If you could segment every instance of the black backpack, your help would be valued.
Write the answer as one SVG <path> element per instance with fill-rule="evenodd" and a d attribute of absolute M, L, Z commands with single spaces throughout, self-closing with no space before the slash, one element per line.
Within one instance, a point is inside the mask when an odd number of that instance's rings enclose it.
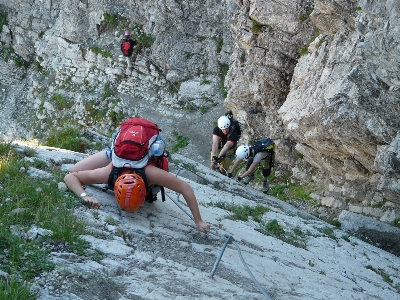
<path fill-rule="evenodd" d="M 275 143 L 272 139 L 268 138 L 265 138 L 261 140 L 255 142 L 251 147 L 253 150 L 255 155 L 260 152 L 266 151 L 272 153 L 273 153 L 276 147 Z"/>
<path fill-rule="evenodd" d="M 238 141 L 240 138 L 242 133 L 241 124 L 237 120 L 233 118 L 233 114 L 232 111 L 229 111 L 224 115 L 227 116 L 230 121 L 230 126 L 233 130 L 230 132 L 235 132 L 236 130 L 238 137 Z M 229 138 L 229 135 L 228 136 Z"/>

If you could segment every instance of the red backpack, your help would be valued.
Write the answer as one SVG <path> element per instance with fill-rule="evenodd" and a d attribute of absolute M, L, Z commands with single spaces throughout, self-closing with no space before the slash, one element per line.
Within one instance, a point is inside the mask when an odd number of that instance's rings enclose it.
<path fill-rule="evenodd" d="M 129 52 L 131 48 L 131 42 L 130 44 L 129 40 L 124 40 L 122 44 L 122 48 L 124 55 L 129 55 Z"/>
<path fill-rule="evenodd" d="M 114 183 L 124 170 L 131 169 L 135 173 L 141 176 L 145 183 L 148 196 L 152 196 L 148 185 L 146 176 L 143 168 L 149 164 L 168 171 L 168 163 L 164 153 L 166 144 L 165 139 L 159 135 L 160 130 L 157 125 L 145 119 L 139 118 L 132 118 L 121 123 L 119 129 L 114 135 L 112 146 L 112 160 L 113 168 L 109 176 L 108 185 L 110 189 L 114 189 Z M 165 201 L 163 188 L 161 187 L 163 201 Z"/>

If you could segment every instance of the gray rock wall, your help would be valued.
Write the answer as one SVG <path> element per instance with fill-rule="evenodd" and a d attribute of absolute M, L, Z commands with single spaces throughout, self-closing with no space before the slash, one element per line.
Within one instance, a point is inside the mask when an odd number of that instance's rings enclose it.
<path fill-rule="evenodd" d="M 209 149 L 203 146 L 211 142 L 211 131 L 218 117 L 225 112 L 221 90 L 221 67 L 228 65 L 233 41 L 229 29 L 228 21 L 238 8 L 232 1 L 77 1 L 8 1 L 0 1 L 0 12 L 8 19 L 1 33 L 1 52 L 9 57 L 0 61 L 1 84 L 3 88 L 2 101 L 8 104 L 0 109 L 3 115 L 13 115 L 0 126 L 0 135 L 2 139 L 28 138 L 44 136 L 53 129 L 63 127 L 70 121 L 84 125 L 105 135 L 109 135 L 118 122 L 112 117 L 117 114 L 127 118 L 133 116 L 143 116 L 152 119 L 162 126 L 167 136 L 176 128 L 181 134 L 190 138 L 193 157 L 201 161 L 209 158 Z M 123 32 L 129 28 L 136 37 L 152 38 L 152 42 L 142 47 L 133 56 L 133 71 L 127 70 L 126 63 L 119 47 Z M 61 109 L 50 99 L 54 95 L 61 95 L 73 103 L 72 107 Z M 27 68 L 15 66 L 15 59 L 23 60 L 27 64 Z M 105 88 L 110 90 L 111 94 L 104 98 Z M 105 114 L 103 118 L 98 117 L 99 113 Z M 117 26 L 111 26 L 114 20 Z M 44 69 L 38 72 L 39 67 Z"/>
<path fill-rule="evenodd" d="M 321 204 L 334 210 L 345 208 L 389 221 L 399 218 L 400 181 L 398 175 L 398 133 L 400 129 L 399 118 L 399 51 L 398 47 L 399 9 L 397 1 L 349 1 L 318 0 L 312 1 L 240 1 L 241 13 L 232 19 L 231 24 L 233 35 L 238 45 L 232 56 L 232 65 L 228 75 L 229 93 L 225 102 L 228 107 L 235 109 L 237 113 L 248 125 L 247 138 L 270 136 L 278 140 L 278 152 L 277 159 L 284 163 L 292 160 L 288 167 L 293 169 L 293 180 L 313 180 L 325 190 Z M 317 176 L 304 176 L 312 168 L 304 168 L 299 173 L 296 165 L 305 162 L 319 171 Z M 299 154 L 300 159 L 294 157 L 296 150 Z M 331 201 L 323 201 L 327 196 Z"/>

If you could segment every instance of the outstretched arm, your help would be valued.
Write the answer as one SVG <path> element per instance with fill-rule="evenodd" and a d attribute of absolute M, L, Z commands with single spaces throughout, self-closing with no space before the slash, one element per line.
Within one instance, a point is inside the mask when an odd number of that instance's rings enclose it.
<path fill-rule="evenodd" d="M 257 167 L 259 163 L 260 162 L 253 162 L 250 166 L 248 170 L 241 175 L 240 177 L 243 178 L 253 173 Z"/>
<path fill-rule="evenodd" d="M 163 186 L 176 192 L 181 193 L 185 200 L 192 214 L 198 230 L 202 231 L 206 233 L 206 230 L 210 229 L 210 225 L 203 221 L 200 212 L 196 198 L 193 190 L 189 184 L 177 177 L 172 174 L 165 171 L 150 165 L 145 168 L 146 172 L 147 179 L 149 184 L 155 184 Z"/>
<path fill-rule="evenodd" d="M 233 173 L 243 160 L 244 159 L 240 159 L 238 158 L 235 162 L 230 171 L 230 173 Z"/>
<path fill-rule="evenodd" d="M 64 177 L 64 180 L 70 190 L 72 190 L 75 194 L 79 196 L 85 191 L 81 185 L 88 185 L 100 183 L 107 183 L 109 174 L 111 170 L 111 163 L 105 167 L 92 170 L 88 170 L 75 172 L 71 172 Z M 96 198 L 90 196 L 86 196 L 82 198 L 87 202 L 90 207 L 95 208 L 99 208 L 100 204 Z"/>

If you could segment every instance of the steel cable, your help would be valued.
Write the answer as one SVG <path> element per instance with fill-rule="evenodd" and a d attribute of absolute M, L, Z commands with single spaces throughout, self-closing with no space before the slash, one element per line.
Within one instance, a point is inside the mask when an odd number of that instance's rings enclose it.
<path fill-rule="evenodd" d="M 208 230 L 205 229 L 206 232 L 216 236 L 222 239 L 225 239 L 225 243 L 222 248 L 211 273 L 211 278 L 215 272 L 219 262 L 226 247 L 229 243 L 231 243 L 237 248 L 239 256 L 243 265 L 256 286 L 264 296 L 268 299 L 272 300 L 256 279 L 249 268 L 242 255 L 241 252 L 239 245 L 233 241 L 233 237 L 231 236 L 225 236 L 212 231 Z M 170 194 L 165 193 L 168 197 L 172 201 L 187 215 L 190 216 L 188 217 L 194 221 L 195 221 L 192 215 L 191 215 L 177 202 L 180 200 L 176 201 L 169 195 Z M 183 166 L 184 165 L 180 164 L 176 175 L 177 177 L 179 173 L 181 168 L 184 168 Z M 201 177 L 200 176 L 191 170 L 185 168 L 187 170 L 190 171 L 197 176 Z"/>

